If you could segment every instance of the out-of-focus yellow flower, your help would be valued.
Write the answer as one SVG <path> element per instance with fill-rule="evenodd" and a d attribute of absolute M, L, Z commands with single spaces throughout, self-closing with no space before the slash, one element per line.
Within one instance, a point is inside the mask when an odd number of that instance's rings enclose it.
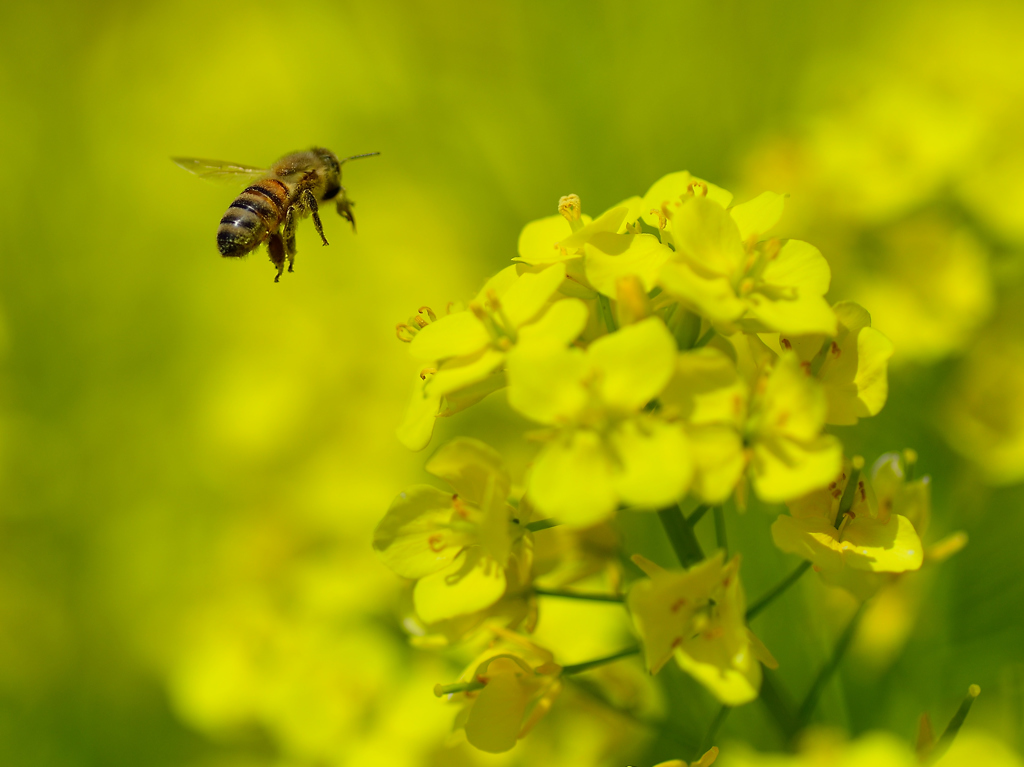
<path fill-rule="evenodd" d="M 761 653 L 765 662 L 775 665 L 760 642 L 753 638 L 745 624 L 745 599 L 739 577 L 740 558 L 736 556 L 727 565 L 722 551 L 685 571 L 666 570 L 637 555 L 632 559 L 650 576 L 634 583 L 628 597 L 628 606 L 643 644 L 647 667 L 652 674 L 658 672 L 670 658 L 674 657 L 681 668 L 700 682 L 723 704 L 733 706 L 745 703 L 757 697 L 761 681 L 761 670 L 757 655 Z"/>
<path fill-rule="evenodd" d="M 939 424 L 950 446 L 977 466 L 989 483 L 997 485 L 1013 484 L 1024 479 L 1024 397 L 1024 346 L 1017 333 L 995 332 L 980 340 L 964 360 L 957 379 L 948 397 Z"/>
<path fill-rule="evenodd" d="M 874 574 L 903 572 L 920 569 L 924 555 L 923 544 L 911 521 L 898 512 L 904 509 L 913 512 L 913 506 L 921 502 L 920 483 L 908 488 L 896 487 L 887 470 L 882 473 L 886 493 L 885 504 L 880 504 L 867 480 L 858 475 L 856 487 L 852 489 L 853 501 L 841 520 L 837 520 L 841 499 L 854 472 L 848 460 L 841 473 L 829 486 L 788 503 L 791 515 L 780 515 L 772 525 L 772 536 L 777 546 L 784 551 L 797 554 L 809 560 L 828 582 L 839 585 L 864 598 L 875 592 L 885 581 Z"/>
<path fill-rule="evenodd" d="M 527 495 L 539 511 L 574 526 L 588 526 L 610 515 L 621 501 L 648 509 L 672 503 L 686 491 L 692 472 L 688 444 L 681 428 L 640 412 L 659 393 L 672 375 L 676 354 L 676 344 L 659 318 L 652 317 L 594 341 L 586 350 L 565 347 L 564 339 L 537 336 L 528 342 L 524 339 L 508 356 L 509 404 L 531 419 L 558 429 L 537 457 L 527 481 Z"/>
<path fill-rule="evenodd" d="M 447 481 L 456 493 L 446 493 L 428 485 L 414 486 L 397 497 L 374 533 L 374 547 L 388 566 L 401 576 L 418 580 L 413 593 L 417 614 L 429 624 L 488 608 L 501 598 L 507 587 L 506 567 L 511 562 L 525 571 L 519 580 L 526 580 L 530 565 L 528 555 L 509 559 L 515 545 L 522 550 L 525 528 L 513 523 L 514 511 L 507 501 L 511 482 L 499 455 L 481 441 L 459 437 L 439 449 L 426 465 L 427 471 Z"/>
<path fill-rule="evenodd" d="M 875 326 L 882 330 L 899 351 L 898 360 L 931 363 L 951 354 L 965 350 L 993 310 L 995 302 L 992 276 L 985 247 L 968 229 L 936 213 L 928 213 L 892 223 L 874 236 L 873 245 L 877 252 L 874 258 L 862 257 L 846 291 L 860 303 L 871 308 Z"/>
<path fill-rule="evenodd" d="M 441 684 L 435 688 L 435 694 L 461 700 L 463 706 L 455 721 L 455 730 L 463 730 L 470 744 L 484 752 L 499 753 L 511 750 L 549 710 L 562 688 L 561 667 L 554 662 L 550 653 L 531 643 L 521 639 L 513 644 L 506 642 L 489 649 L 473 662 L 454 687 L 461 688 L 449 694 Z"/>
<path fill-rule="evenodd" d="M 537 273 L 518 274 L 516 266 L 509 266 L 490 279 L 466 310 L 453 312 L 424 326 L 410 338 L 410 355 L 432 364 L 420 372 L 409 407 L 398 431 L 399 440 L 408 448 L 418 450 L 426 446 L 431 436 L 435 418 L 440 414 L 449 415 L 474 403 L 505 384 L 500 372 L 507 351 L 515 344 L 523 327 L 547 317 L 546 311 L 565 277 L 564 265 L 556 264 Z M 579 333 L 586 318 L 585 308 L 578 306 L 548 318 L 549 326 L 556 316 L 564 324 L 576 327 L 575 334 Z M 447 398 L 448 406 L 442 410 L 442 404 Z"/>

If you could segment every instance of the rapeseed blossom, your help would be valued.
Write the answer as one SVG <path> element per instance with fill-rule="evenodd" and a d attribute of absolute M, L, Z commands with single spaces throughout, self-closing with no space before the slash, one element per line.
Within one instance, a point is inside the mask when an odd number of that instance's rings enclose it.
<path fill-rule="evenodd" d="M 913 452 L 880 457 L 868 478 L 861 458 L 847 459 L 836 427 L 850 427 L 881 412 L 888 398 L 888 369 L 895 345 L 873 325 L 869 309 L 851 301 L 828 302 L 832 269 L 816 246 L 776 234 L 787 196 L 770 191 L 737 205 L 729 192 L 684 171 L 664 176 L 646 191 L 590 218 L 576 194 L 561 198 L 557 214 L 525 225 L 512 263 L 490 280 L 465 310 L 456 305 L 442 318 L 424 308 L 398 331 L 422 367 L 399 438 L 413 450 L 429 443 L 435 418 L 457 412 L 502 389 L 508 410 L 532 423 L 525 466 L 512 477 L 497 452 L 478 440 L 460 437 L 441 447 L 424 468 L 451 486 L 451 492 L 419 484 L 396 498 L 375 533 L 374 546 L 388 567 L 411 580 L 415 617 L 405 623 L 418 647 L 474 652 L 461 678 L 435 692 L 461 705 L 454 731 L 479 751 L 508 752 L 573 688 L 615 707 L 599 686 L 575 676 L 642 653 L 645 671 L 655 675 L 672 659 L 721 707 L 693 764 L 706 767 L 716 760 L 715 732 L 728 710 L 762 697 L 789 739 L 805 726 L 819 689 L 794 713 L 761 667 L 779 668 L 773 656 L 747 626 L 810 567 L 866 602 L 853 620 L 860 620 L 878 591 L 913 576 L 926 560 L 938 562 L 964 542 L 955 535 L 927 549 L 922 540 L 930 519 L 930 480 L 913 478 Z M 567 665 L 528 637 L 549 634 L 560 600 L 580 599 L 626 612 L 639 645 Z M 758 583 L 759 599 L 748 608 L 740 576 L 741 554 L 728 555 L 727 516 L 747 507 L 749 486 L 763 507 L 778 506 L 770 537 L 775 546 L 808 562 L 773 587 Z M 778 757 L 778 764 L 813 765 L 827 751 L 843 764 L 903 764 L 904 752 L 885 739 L 813 748 L 801 757 Z M 636 549 L 647 544 L 619 532 L 633 512 L 653 512 L 683 568 L 663 568 Z M 707 556 L 694 528 L 706 514 L 714 519 L 716 549 Z M 854 622 L 836 645 L 836 662 L 822 670 L 826 682 L 853 637 Z M 735 751 L 723 763 L 775 764 Z"/>

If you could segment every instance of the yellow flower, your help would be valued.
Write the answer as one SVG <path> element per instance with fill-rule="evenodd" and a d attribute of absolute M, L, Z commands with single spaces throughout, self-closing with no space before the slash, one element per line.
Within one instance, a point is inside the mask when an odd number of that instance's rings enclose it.
<path fill-rule="evenodd" d="M 779 336 L 780 349 L 795 351 L 800 360 L 807 365 L 822 384 L 828 405 L 826 423 L 838 425 L 853 425 L 861 418 L 877 415 L 885 404 L 888 393 L 887 364 L 894 351 L 893 345 L 882 333 L 871 327 L 871 316 L 860 306 L 852 302 L 840 302 L 833 307 L 838 320 L 838 332 L 832 337 L 820 334 L 801 336 Z"/>
<path fill-rule="evenodd" d="M 448 693 L 440 684 L 435 689 L 435 694 L 459 698 L 464 705 L 455 721 L 455 730 L 463 729 L 470 744 L 487 753 L 501 753 L 512 749 L 550 709 L 562 687 L 560 666 L 554 663 L 550 653 L 527 641 L 506 635 L 510 640 L 485 651 L 460 678 L 459 692 Z"/>
<path fill-rule="evenodd" d="M 397 497 L 375 530 L 373 546 L 386 564 L 400 576 L 418 580 L 413 592 L 415 608 L 421 619 L 429 624 L 486 609 L 498 601 L 505 592 L 508 579 L 506 573 L 514 545 L 522 548 L 525 529 L 512 522 L 514 510 L 507 502 L 511 482 L 498 454 L 480 441 L 459 437 L 439 449 L 426 465 L 427 471 L 447 481 L 456 493 L 447 493 L 427 485 L 414 486 Z M 511 562 L 529 572 L 530 558 L 521 554 Z"/>
<path fill-rule="evenodd" d="M 748 702 L 757 697 L 761 682 L 761 669 L 756 654 L 761 653 L 768 664 L 775 664 L 758 640 L 753 638 L 745 624 L 745 600 L 739 577 L 740 558 L 736 556 L 726 565 L 724 553 L 720 552 L 686 571 L 665 570 L 639 556 L 632 558 L 650 577 L 638 581 L 631 587 L 627 602 L 643 644 L 647 667 L 652 674 L 658 672 L 670 658 L 674 657 L 681 668 L 700 682 L 723 704 L 733 706 Z"/>
<path fill-rule="evenodd" d="M 441 317 L 423 327 L 410 339 L 410 355 L 430 364 L 419 373 L 408 409 L 398 432 L 399 439 L 408 448 L 418 450 L 424 448 L 431 438 L 435 418 L 440 415 L 450 415 L 476 402 L 505 384 L 501 370 L 507 351 L 513 347 L 525 327 L 545 320 L 547 332 L 556 332 L 551 326 L 556 321 L 562 323 L 557 332 L 567 334 L 570 341 L 581 331 L 586 321 L 586 308 L 576 300 L 570 308 L 559 306 L 559 311 L 550 317 L 551 309 L 560 304 L 556 296 L 565 276 L 564 265 L 557 264 L 539 272 L 519 274 L 515 266 L 510 266 L 491 278 L 467 309 Z"/>
<path fill-rule="evenodd" d="M 743 371 L 722 349 L 711 347 L 680 354 L 675 376 L 662 397 L 664 405 L 673 407 L 687 425 L 687 434 L 693 443 L 696 467 L 695 494 L 706 503 L 721 503 L 732 493 L 746 465 L 756 493 L 763 500 L 771 503 L 794 499 L 816 488 L 826 486 L 838 471 L 841 460 L 841 445 L 836 437 L 822 433 L 828 406 L 821 384 L 809 376 L 792 351 L 776 357 L 754 337 L 739 336 L 738 347 L 742 351 L 748 337 L 762 355 L 760 360 L 743 360 Z"/>
<path fill-rule="evenodd" d="M 694 192 L 665 209 L 675 251 L 674 256 L 661 270 L 659 282 L 665 291 L 724 330 L 740 327 L 754 332 L 775 331 L 791 334 L 836 333 L 836 317 L 823 297 L 829 286 L 830 272 L 828 265 L 818 250 L 807 243 L 796 240 L 759 242 L 760 236 L 775 224 L 782 212 L 782 196 L 770 192 L 729 210 L 709 197 Z"/>
<path fill-rule="evenodd" d="M 520 343 L 508 357 L 509 402 L 512 407 L 533 420 L 557 429 L 535 460 L 527 482 L 527 495 L 539 511 L 574 526 L 591 525 L 610 515 L 621 501 L 645 508 L 656 508 L 675 501 L 687 490 L 691 472 L 689 449 L 681 428 L 640 412 L 666 385 L 675 366 L 676 344 L 659 318 L 649 318 L 594 341 L 586 350 L 565 347 L 565 338 L 538 336 Z"/>
<path fill-rule="evenodd" d="M 837 521 L 841 500 L 853 473 L 848 460 L 841 474 L 830 485 L 789 503 L 791 516 L 781 515 L 772 525 L 772 536 L 777 546 L 784 551 L 797 554 L 809 560 L 828 582 L 842 586 L 862 598 L 870 597 L 885 580 L 876 574 L 905 572 L 920 569 L 925 551 L 918 533 L 909 519 L 898 512 L 909 504 L 919 502 L 913 489 L 886 498 L 886 502 L 880 505 L 867 479 L 858 476 L 850 509 Z"/>
<path fill-rule="evenodd" d="M 945 404 L 939 425 L 951 447 L 978 467 L 987 482 L 994 485 L 1008 485 L 1020 482 L 1024 477 L 1024 398 L 1020 395 L 1024 388 L 1024 344 L 1019 337 L 1019 329 L 1011 326 L 982 338 L 964 360 Z"/>

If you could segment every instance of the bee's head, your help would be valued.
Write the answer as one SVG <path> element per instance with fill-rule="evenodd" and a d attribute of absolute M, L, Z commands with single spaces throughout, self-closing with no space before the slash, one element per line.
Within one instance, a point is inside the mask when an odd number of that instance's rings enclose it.
<path fill-rule="evenodd" d="M 322 199 L 327 200 L 333 199 L 337 195 L 341 189 L 341 164 L 335 154 L 325 148 L 315 147 L 311 151 L 323 162 L 324 168 L 324 178 L 325 184 Z"/>

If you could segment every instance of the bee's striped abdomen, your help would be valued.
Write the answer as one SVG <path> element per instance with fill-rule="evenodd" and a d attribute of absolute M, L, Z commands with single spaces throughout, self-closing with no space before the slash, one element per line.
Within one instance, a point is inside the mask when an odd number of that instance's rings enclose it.
<path fill-rule="evenodd" d="M 218 248 L 222 255 L 228 257 L 243 256 L 263 242 L 267 233 L 277 230 L 289 205 L 289 188 L 276 178 L 267 178 L 247 188 L 234 202 L 220 222 L 217 235 Z"/>

